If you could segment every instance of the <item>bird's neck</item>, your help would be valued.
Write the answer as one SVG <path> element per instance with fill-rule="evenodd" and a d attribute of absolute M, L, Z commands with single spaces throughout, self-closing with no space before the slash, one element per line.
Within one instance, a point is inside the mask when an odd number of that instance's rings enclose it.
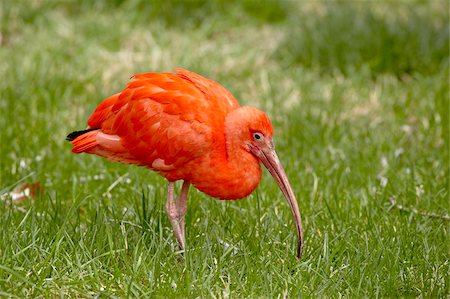
<path fill-rule="evenodd" d="M 213 165 L 209 165 L 208 173 L 205 173 L 202 179 L 202 183 L 195 184 L 198 189 L 207 194 L 213 197 L 231 200 L 244 198 L 254 191 L 258 185 L 261 179 L 261 169 L 259 160 L 248 151 L 242 141 L 242 126 L 237 117 L 234 116 L 232 111 L 225 121 L 224 131 L 225 135 L 225 149 L 219 150 L 211 154 L 216 157 L 210 157 L 209 161 L 215 161 Z"/>

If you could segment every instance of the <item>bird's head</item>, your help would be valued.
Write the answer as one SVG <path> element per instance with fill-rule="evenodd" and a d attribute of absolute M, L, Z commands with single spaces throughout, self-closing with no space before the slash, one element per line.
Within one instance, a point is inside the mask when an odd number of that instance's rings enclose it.
<path fill-rule="evenodd" d="M 262 111 L 256 108 L 250 107 L 241 107 L 231 112 L 227 119 L 227 123 L 231 126 L 227 129 L 232 129 L 239 142 L 239 146 L 253 155 L 264 165 L 275 180 L 287 201 L 290 207 L 295 222 L 298 241 L 297 256 L 300 257 L 302 252 L 302 247 L 303 233 L 301 217 L 296 198 L 288 180 L 287 176 L 281 163 L 277 155 L 273 141 L 273 126 L 268 116 Z"/>

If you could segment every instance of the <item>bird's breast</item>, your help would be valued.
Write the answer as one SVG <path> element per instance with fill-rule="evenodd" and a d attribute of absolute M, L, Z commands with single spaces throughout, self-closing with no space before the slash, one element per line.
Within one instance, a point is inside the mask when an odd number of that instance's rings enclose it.
<path fill-rule="evenodd" d="M 212 197 L 224 200 L 235 200 L 244 198 L 253 192 L 258 185 L 261 179 L 261 168 L 258 160 L 252 154 L 242 156 L 236 163 L 229 161 L 218 162 L 216 159 L 213 163 L 211 159 L 206 158 L 197 165 L 192 168 L 196 171 L 191 175 L 191 181 L 194 186 L 201 191 Z"/>

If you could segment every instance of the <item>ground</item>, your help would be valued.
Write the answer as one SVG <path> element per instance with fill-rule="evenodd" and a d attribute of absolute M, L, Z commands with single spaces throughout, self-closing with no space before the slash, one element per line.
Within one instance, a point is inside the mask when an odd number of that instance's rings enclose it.
<path fill-rule="evenodd" d="M 284 297 L 450 297 L 449 186 L 449 9 L 447 1 L 377 2 L 308 2 L 264 1 L 153 2 L 118 1 L 7 1 L 1 3 L 0 68 L 1 143 L 0 220 L 0 296 L 5 297 Z M 183 67 L 219 81 L 233 93 L 243 105 L 254 105 L 266 111 L 274 122 L 276 147 L 298 199 L 305 227 L 305 250 L 301 261 L 295 258 L 295 232 L 289 208 L 267 172 L 256 192 L 242 201 L 222 202 L 195 191 L 190 195 L 187 218 L 187 250 L 183 257 L 178 251 L 165 211 L 166 181 L 146 169 L 116 164 L 94 156 L 72 154 L 65 137 L 69 132 L 85 128 L 88 116 L 103 98 L 120 91 L 132 74 L 145 71 L 170 71 L 175 67 Z M 18 203 L 12 197 L 18 184 L 37 182 L 42 186 L 36 196 Z"/>

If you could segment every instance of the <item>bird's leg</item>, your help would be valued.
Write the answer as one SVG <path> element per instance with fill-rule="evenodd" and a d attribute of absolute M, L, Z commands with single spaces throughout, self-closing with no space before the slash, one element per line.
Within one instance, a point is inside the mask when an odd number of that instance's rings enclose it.
<path fill-rule="evenodd" d="M 177 205 L 178 215 L 178 220 L 181 233 L 183 239 L 185 242 L 185 217 L 187 210 L 187 203 L 188 193 L 190 185 L 190 181 L 184 181 L 176 204 Z"/>
<path fill-rule="evenodd" d="M 181 250 L 184 250 L 184 238 L 182 233 L 180 227 L 178 219 L 178 208 L 174 200 L 174 182 L 169 182 L 168 187 L 168 196 L 166 206 L 166 210 L 176 238 L 178 242 L 179 246 Z"/>

